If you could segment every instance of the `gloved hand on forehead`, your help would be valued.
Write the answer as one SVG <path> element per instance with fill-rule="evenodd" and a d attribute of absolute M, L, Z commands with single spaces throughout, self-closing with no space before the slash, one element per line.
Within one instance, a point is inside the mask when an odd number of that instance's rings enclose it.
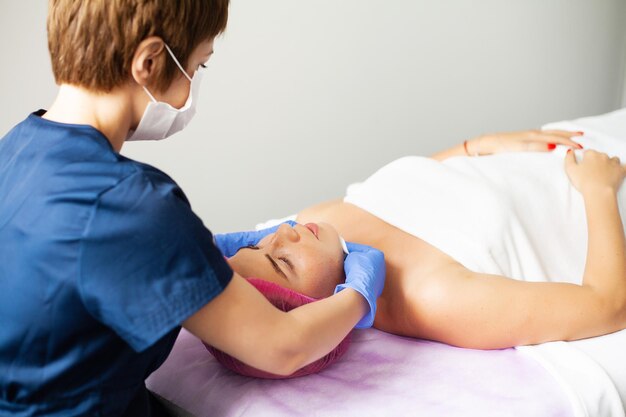
<path fill-rule="evenodd" d="M 386 274 L 384 255 L 381 251 L 371 247 L 354 243 L 347 242 L 347 248 L 349 252 L 344 262 L 344 269 L 346 276 L 346 282 L 336 286 L 335 293 L 347 288 L 351 288 L 355 290 L 365 297 L 370 307 L 370 311 L 358 322 L 355 328 L 368 328 L 372 326 L 376 312 L 376 302 L 383 290 Z"/>
<path fill-rule="evenodd" d="M 286 223 L 293 227 L 298 223 L 290 220 L 272 227 L 256 231 L 249 231 L 220 234 L 214 234 L 214 240 L 215 244 L 225 257 L 232 257 L 240 248 L 251 245 L 255 245 L 266 236 L 277 231 L 277 230 L 282 224 Z"/>

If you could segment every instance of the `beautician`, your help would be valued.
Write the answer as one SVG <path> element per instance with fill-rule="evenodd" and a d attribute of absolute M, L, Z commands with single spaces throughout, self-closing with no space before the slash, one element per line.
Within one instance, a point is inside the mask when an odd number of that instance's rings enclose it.
<path fill-rule="evenodd" d="M 146 389 L 143 380 L 165 360 L 182 325 L 204 341 L 259 369 L 286 375 L 330 352 L 353 327 L 371 327 L 385 274 L 382 252 L 354 244 L 345 262 L 346 281 L 332 297 L 284 313 L 272 307 L 260 293 L 230 269 L 210 232 L 193 212 L 181 188 L 164 172 L 118 154 L 126 140 L 163 140 L 184 128 L 195 112 L 202 70 L 213 51 L 213 39 L 226 28 L 228 0 L 49 0 L 48 39 L 53 72 L 60 91 L 50 108 L 32 113 L 0 140 L 0 416 L 148 416 L 163 413 Z M 217 240 L 222 249 L 255 242 L 271 231 L 257 233 L 226 235 Z"/>

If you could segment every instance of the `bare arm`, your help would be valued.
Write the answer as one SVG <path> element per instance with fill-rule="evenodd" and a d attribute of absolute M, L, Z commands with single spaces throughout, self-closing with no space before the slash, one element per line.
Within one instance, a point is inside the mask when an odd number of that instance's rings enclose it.
<path fill-rule="evenodd" d="M 584 155 L 583 163 L 577 163 L 573 152 L 568 152 L 566 159 L 566 170 L 571 182 L 583 195 L 586 211 L 589 237 L 588 250 L 584 278 L 584 285 L 589 286 L 611 300 L 615 299 L 624 314 L 623 301 L 626 297 L 626 246 L 622 221 L 620 215 L 617 198 L 617 194 L 626 172 L 626 168 L 621 165 L 618 157 L 610 158 L 605 154 L 592 151 L 587 151 Z"/>
<path fill-rule="evenodd" d="M 473 152 L 475 149 L 475 145 L 474 141 L 477 139 L 468 140 L 465 146 L 467 146 L 467 153 L 465 150 L 464 143 L 461 143 L 454 146 L 445 150 L 438 152 L 432 155 L 431 158 L 440 161 L 442 161 L 448 158 L 456 156 L 470 156 L 475 155 L 477 156 L 475 152 Z M 470 148 L 472 149 L 470 152 Z"/>
<path fill-rule="evenodd" d="M 558 145 L 564 145 L 577 149 L 582 147 L 570 138 L 584 134 L 582 132 L 573 132 L 557 130 L 546 130 L 546 131 L 534 130 L 516 132 L 500 133 L 483 135 L 466 141 L 446 150 L 436 153 L 430 157 L 436 160 L 442 161 L 448 158 L 456 156 L 477 156 L 488 155 L 505 152 L 518 152 L 531 151 L 540 152 L 551 151 Z"/>
<path fill-rule="evenodd" d="M 623 304 L 621 300 L 626 299 L 626 248 L 623 225 L 620 216 L 616 193 L 614 190 L 607 189 L 605 190 L 595 190 L 586 194 L 585 203 L 589 233 L 589 240 L 587 258 L 584 276 L 584 285 L 588 286 L 610 299 L 618 300 L 618 307 Z"/>
<path fill-rule="evenodd" d="M 281 375 L 288 375 L 329 353 L 349 332 L 367 311 L 369 307 L 365 299 L 358 293 L 350 288 L 328 298 L 299 307 L 286 313 L 275 308 L 253 287 L 239 275 L 235 274 L 225 290 L 217 297 L 183 323 L 184 327 L 205 342 L 258 369 Z"/>
<path fill-rule="evenodd" d="M 587 151 L 584 162 L 577 165 L 570 152 L 566 160 L 566 166 L 571 181 L 582 193 L 585 203 L 589 235 L 587 259 L 582 284 L 522 282 L 495 275 L 472 273 L 459 265 L 450 268 L 421 289 L 418 302 L 420 306 L 415 325 L 423 330 L 421 336 L 464 347 L 490 349 L 560 340 L 574 340 L 606 334 L 626 328 L 626 247 L 622 222 L 619 213 L 616 194 L 625 172 L 617 160 L 610 160 L 603 154 Z"/>

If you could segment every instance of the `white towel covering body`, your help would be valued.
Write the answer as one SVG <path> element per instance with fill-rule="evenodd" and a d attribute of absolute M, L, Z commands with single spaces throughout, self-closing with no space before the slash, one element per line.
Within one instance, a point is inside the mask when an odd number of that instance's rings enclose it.
<path fill-rule="evenodd" d="M 373 214 L 390 224 L 431 244 L 473 271 L 502 275 L 519 280 L 582 283 L 587 247 L 587 226 L 582 196 L 570 183 L 564 170 L 565 147 L 560 146 L 553 152 L 506 153 L 480 157 L 453 157 L 440 162 L 425 157 L 411 156 L 400 158 L 381 168 L 363 182 L 350 185 L 344 200 Z M 563 386 L 573 405 L 577 416 L 624 416 L 623 402 L 626 403 L 626 330 L 609 335 L 575 342 L 555 342 L 520 348 L 543 364 Z M 547 125 L 548 129 L 582 130 L 586 134 L 577 140 L 587 149 L 597 149 L 626 161 L 626 109 L 606 115 Z M 626 193 L 623 185 L 618 195 L 622 219 L 625 219 Z M 576 151 L 578 159 L 582 151 Z"/>

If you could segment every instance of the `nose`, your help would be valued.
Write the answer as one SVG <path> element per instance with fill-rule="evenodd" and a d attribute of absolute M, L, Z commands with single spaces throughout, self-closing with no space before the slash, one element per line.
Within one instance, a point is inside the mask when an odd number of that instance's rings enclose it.
<path fill-rule="evenodd" d="M 276 233 L 279 236 L 284 239 L 291 242 L 295 242 L 299 241 L 300 237 L 297 231 L 288 224 L 282 224 L 278 229 Z"/>

